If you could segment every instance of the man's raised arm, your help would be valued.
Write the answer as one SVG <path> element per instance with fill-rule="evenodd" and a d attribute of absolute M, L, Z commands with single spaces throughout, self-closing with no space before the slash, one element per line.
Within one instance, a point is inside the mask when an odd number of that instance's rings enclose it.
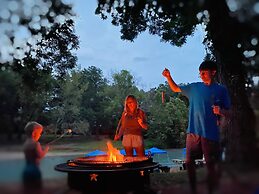
<path fill-rule="evenodd" d="M 167 78 L 168 83 L 170 87 L 173 92 L 181 92 L 181 88 L 175 83 L 170 74 L 170 71 L 169 70 L 165 68 L 163 72 L 162 71 L 162 75 L 166 78 Z"/>

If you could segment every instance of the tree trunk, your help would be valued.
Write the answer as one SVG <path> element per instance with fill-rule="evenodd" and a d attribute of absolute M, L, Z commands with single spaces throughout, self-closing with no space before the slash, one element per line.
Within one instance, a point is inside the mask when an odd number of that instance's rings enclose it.
<path fill-rule="evenodd" d="M 228 128 L 226 139 L 227 141 L 227 153 L 226 157 L 227 161 L 236 163 L 245 164 L 248 162 L 252 162 L 255 158 L 256 153 L 256 149 L 255 116 L 248 99 L 247 93 L 245 89 L 245 85 L 244 72 L 236 70 L 242 65 L 240 61 L 227 61 L 222 59 L 223 66 L 225 64 L 226 68 L 230 68 L 227 72 L 232 72 L 231 75 L 224 73 L 221 75 L 225 77 L 225 83 L 228 87 L 231 97 L 232 106 L 231 110 L 230 121 Z M 230 67 L 234 67 L 237 72 L 235 72 Z"/>
<path fill-rule="evenodd" d="M 215 0 L 206 1 L 205 7 L 209 11 L 210 17 L 210 21 L 207 27 L 207 31 L 210 32 L 209 37 L 212 41 L 217 60 L 220 66 L 219 73 L 222 83 L 227 85 L 230 93 L 232 105 L 230 120 L 226 134 L 226 160 L 229 162 L 238 164 L 243 166 L 249 162 L 254 163 L 259 160 L 259 155 L 256 146 L 255 119 L 255 115 L 250 105 L 245 87 L 246 81 L 246 73 L 242 63 L 243 59 L 243 55 L 237 46 L 241 39 L 244 28 L 236 19 L 229 16 L 229 11 L 227 6 L 225 0 L 213 1 Z"/>

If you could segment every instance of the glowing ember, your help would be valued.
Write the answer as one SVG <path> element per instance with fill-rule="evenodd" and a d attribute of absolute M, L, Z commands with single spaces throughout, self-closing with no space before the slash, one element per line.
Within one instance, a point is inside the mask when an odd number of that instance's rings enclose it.
<path fill-rule="evenodd" d="M 124 161 L 124 157 L 120 152 L 118 149 L 114 148 L 111 142 L 109 140 L 107 143 L 108 153 L 107 151 L 108 157 L 108 161 L 111 162 L 122 162 Z"/>

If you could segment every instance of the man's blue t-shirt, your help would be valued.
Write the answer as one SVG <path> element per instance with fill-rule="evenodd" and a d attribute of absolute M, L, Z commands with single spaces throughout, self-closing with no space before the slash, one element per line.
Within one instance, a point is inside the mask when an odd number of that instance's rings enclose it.
<path fill-rule="evenodd" d="M 213 112 L 212 106 L 215 105 L 219 106 L 224 109 L 230 109 L 230 98 L 227 90 L 224 86 L 214 83 L 210 85 L 206 85 L 201 82 L 196 83 L 192 83 L 184 86 L 180 86 L 182 92 L 189 100 L 189 120 L 188 124 L 187 133 L 191 133 L 199 135 L 210 140 L 219 141 L 219 129 L 217 125 L 217 116 Z"/>

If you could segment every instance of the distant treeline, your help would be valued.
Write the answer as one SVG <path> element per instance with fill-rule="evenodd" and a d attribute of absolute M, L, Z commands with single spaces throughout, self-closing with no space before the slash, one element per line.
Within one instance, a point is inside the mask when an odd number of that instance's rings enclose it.
<path fill-rule="evenodd" d="M 179 94 L 173 94 L 170 90 L 168 84 L 161 84 L 158 88 L 153 88 L 146 92 L 137 88 L 134 78 L 128 71 L 124 70 L 113 74 L 110 82 L 104 77 L 101 69 L 91 66 L 86 69 L 80 70 L 72 70 L 61 77 L 48 74 L 39 70 L 31 72 L 29 70 L 19 73 L 11 68 L 1 68 L 0 75 L 0 82 L 1 86 L 0 95 L 0 121 L 1 125 L 0 129 L 0 133 L 11 139 L 19 137 L 24 133 L 23 129 L 27 121 L 35 120 L 43 124 L 45 128 L 45 133 L 52 134 L 63 133 L 64 129 L 72 128 L 74 134 L 85 135 L 106 135 L 113 136 L 119 119 L 123 110 L 124 100 L 127 95 L 132 94 L 137 97 L 140 106 L 147 114 L 149 129 L 144 135 L 144 137 L 153 140 L 155 145 L 165 147 L 179 147 L 184 146 L 185 140 L 185 132 L 187 125 L 188 102 L 184 97 Z M 162 103 L 162 92 L 165 92 L 164 99 L 165 103 Z"/>

